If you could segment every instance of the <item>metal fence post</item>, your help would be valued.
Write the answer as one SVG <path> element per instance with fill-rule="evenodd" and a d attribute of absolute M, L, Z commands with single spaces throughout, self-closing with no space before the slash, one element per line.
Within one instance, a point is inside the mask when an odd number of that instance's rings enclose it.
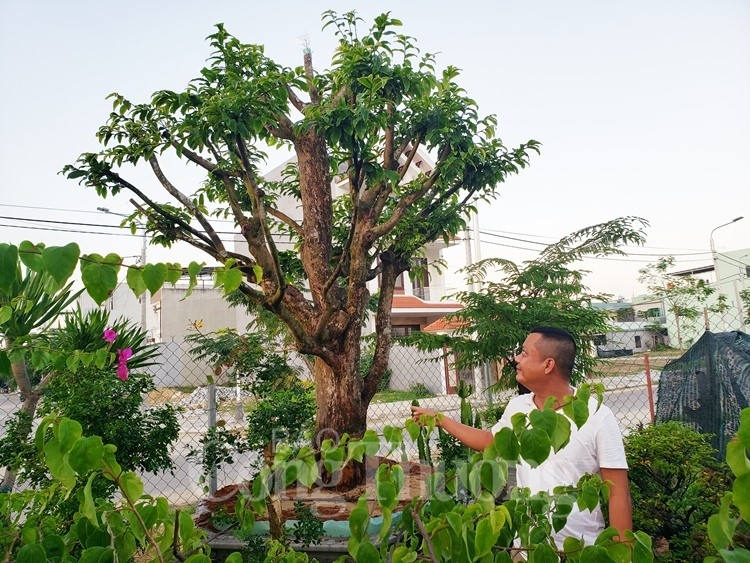
<path fill-rule="evenodd" d="M 207 407 L 208 413 L 208 424 L 209 432 L 216 427 L 216 389 L 215 385 L 212 381 L 208 386 L 208 403 Z M 211 469 L 209 477 L 209 494 L 214 495 L 217 490 L 217 476 L 215 464 Z"/>
<path fill-rule="evenodd" d="M 655 421 L 655 414 L 651 375 L 649 353 L 644 353 L 645 374 L 646 380 L 648 401 L 649 407 L 650 418 L 652 425 Z"/>

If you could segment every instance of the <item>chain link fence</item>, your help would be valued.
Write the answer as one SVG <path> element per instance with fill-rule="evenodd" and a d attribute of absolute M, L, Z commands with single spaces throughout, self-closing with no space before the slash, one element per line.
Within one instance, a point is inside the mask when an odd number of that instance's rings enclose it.
<path fill-rule="evenodd" d="M 160 363 L 150 368 L 157 389 L 145 399 L 144 408 L 168 402 L 181 408 L 179 419 L 181 431 L 171 455 L 175 467 L 172 472 L 142 475 L 147 493 L 166 497 L 175 505 L 191 505 L 206 496 L 210 484 L 212 490 L 249 479 L 253 474 L 254 453 L 233 453 L 233 463 L 224 465 L 206 482 L 199 459 L 191 458 L 190 453 L 202 451 L 201 439 L 211 426 L 218 424 L 230 431 L 241 433 L 246 426 L 245 413 L 251 406 L 238 387 L 206 384 L 214 376 L 212 367 L 193 359 L 189 352 L 191 344 L 180 340 L 161 343 Z M 707 332 L 730 332 L 744 329 L 743 317 L 705 311 L 703 315 L 692 319 L 668 317 L 644 318 L 636 313 L 632 317 L 618 313 L 621 320 L 612 322 L 612 332 L 595 337 L 592 350 L 598 357 L 597 374 L 590 380 L 602 383 L 605 390 L 605 402 L 613 411 L 624 433 L 653 422 L 657 412 L 659 383 L 664 367 L 678 359 Z M 512 392 L 491 392 L 490 387 L 496 380 L 497 370 L 489 366 L 473 370 L 457 370 L 451 361 L 396 344 L 390 356 L 388 390 L 377 395 L 368 409 L 368 427 L 379 432 L 387 425 L 402 425 L 408 416 L 411 397 L 419 397 L 420 404 L 444 412 L 448 417 L 459 418 L 460 399 L 456 392 L 461 380 L 475 389 L 469 399 L 475 412 L 504 403 Z M 0 394 L 0 417 L 7 417 L 20 406 L 17 393 Z M 691 390 L 693 403 L 707 400 L 695 385 L 690 388 L 690 374 L 676 374 L 678 391 L 669 400 L 679 401 L 683 393 L 679 391 L 681 378 Z M 750 386 L 750 363 L 744 369 L 740 386 Z M 415 444 L 407 444 L 407 456 L 417 459 L 417 450 Z M 4 431 L 4 419 L 0 419 L 0 439 Z M 731 406 L 741 409 L 742 400 Z"/>

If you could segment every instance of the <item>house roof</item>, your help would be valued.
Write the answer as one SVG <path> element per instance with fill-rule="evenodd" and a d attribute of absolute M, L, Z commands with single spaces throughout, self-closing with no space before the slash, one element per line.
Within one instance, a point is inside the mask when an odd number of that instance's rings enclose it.
<path fill-rule="evenodd" d="M 441 318 L 426 326 L 421 330 L 424 332 L 432 332 L 451 331 L 466 325 L 468 323 L 455 318 L 450 320 L 445 317 L 441 317 Z"/>
<path fill-rule="evenodd" d="M 429 302 L 412 295 L 394 295 L 393 299 L 392 310 L 403 309 L 417 309 L 421 311 L 440 310 L 456 311 L 462 308 L 461 303 L 439 302 Z"/>

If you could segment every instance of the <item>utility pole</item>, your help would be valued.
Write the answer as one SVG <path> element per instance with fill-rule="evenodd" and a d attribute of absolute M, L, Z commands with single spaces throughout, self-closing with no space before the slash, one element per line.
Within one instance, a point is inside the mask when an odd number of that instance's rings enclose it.
<path fill-rule="evenodd" d="M 713 259 L 715 279 L 716 287 L 721 306 L 722 297 L 724 297 L 721 280 L 718 267 L 718 256 L 714 242 L 713 235 L 715 231 L 721 228 L 732 224 L 744 218 L 743 216 L 739 216 L 726 223 L 719 225 L 712 230 L 710 234 L 710 247 Z M 722 316 L 723 330 L 726 332 L 728 328 L 725 311 L 722 309 Z M 740 307 L 742 305 L 736 304 Z"/>
<path fill-rule="evenodd" d="M 140 325 L 142 330 L 148 337 L 147 314 L 147 294 L 145 291 L 139 298 L 141 313 Z M 139 262 L 141 267 L 145 266 L 146 262 L 147 244 L 147 238 L 145 226 L 137 220 L 133 220 L 143 231 L 141 251 Z M 123 217 L 129 217 L 129 215 L 112 211 L 105 207 L 97 207 L 97 210 L 107 214 L 115 215 Z"/>

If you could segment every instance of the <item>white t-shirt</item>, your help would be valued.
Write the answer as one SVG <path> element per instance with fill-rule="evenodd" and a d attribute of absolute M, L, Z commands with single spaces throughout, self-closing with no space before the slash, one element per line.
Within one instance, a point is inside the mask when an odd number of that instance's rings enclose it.
<path fill-rule="evenodd" d="M 534 493 L 541 491 L 551 492 L 558 485 L 575 485 L 585 473 L 599 474 L 601 468 L 614 469 L 628 469 L 621 433 L 616 420 L 610 409 L 603 404 L 597 409 L 597 399 L 593 396 L 589 402 L 589 418 L 580 429 L 571 420 L 571 434 L 569 443 L 556 453 L 551 452 L 549 457 L 535 469 L 520 460 L 516 467 L 516 477 L 518 486 L 527 487 Z M 599 505 L 592 513 L 585 509 L 582 513 L 575 505 L 563 529 L 552 536 L 560 549 L 565 538 L 570 537 L 582 538 L 586 544 L 593 544 L 597 536 L 604 528 L 604 519 Z M 492 428 L 493 435 L 504 427 L 512 427 L 511 418 L 515 413 L 522 412 L 527 414 L 535 408 L 533 392 L 512 398 L 509 402 L 502 417 Z"/>

